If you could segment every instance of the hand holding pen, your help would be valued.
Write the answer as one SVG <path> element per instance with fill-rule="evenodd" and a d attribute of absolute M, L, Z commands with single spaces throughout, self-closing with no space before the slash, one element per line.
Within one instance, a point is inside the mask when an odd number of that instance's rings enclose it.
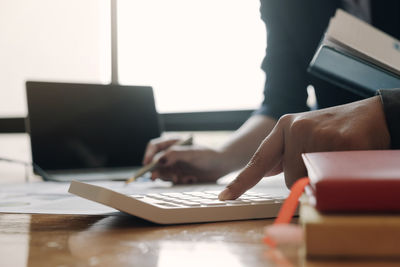
<path fill-rule="evenodd" d="M 162 137 L 161 138 L 153 139 L 147 146 L 143 163 L 146 166 L 152 163 L 156 160 L 156 166 L 151 168 L 151 180 L 160 179 L 167 181 L 171 181 L 175 184 L 180 184 L 214 182 L 222 176 L 230 172 L 230 171 L 226 166 L 226 157 L 220 149 L 216 149 L 194 144 L 184 146 L 180 145 L 181 140 Z M 189 144 L 191 142 L 183 142 Z"/>
<path fill-rule="evenodd" d="M 154 158 L 151 162 L 143 167 L 134 174 L 135 175 L 124 182 L 127 184 L 134 181 L 138 178 L 144 175 L 145 173 L 150 172 L 157 168 L 157 167 L 159 164 L 159 159 L 160 157 L 156 158 Z M 191 135 L 189 138 L 178 141 L 173 144 L 173 146 L 180 146 L 187 145 L 191 145 L 193 141 L 193 137 Z"/>

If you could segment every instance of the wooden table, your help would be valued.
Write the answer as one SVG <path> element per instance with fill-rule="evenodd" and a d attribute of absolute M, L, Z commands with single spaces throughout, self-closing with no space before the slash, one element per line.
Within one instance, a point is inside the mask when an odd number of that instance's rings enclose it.
<path fill-rule="evenodd" d="M 0 214 L 0 266 L 33 266 L 137 266 L 141 267 L 152 266 L 199 266 L 203 267 L 216 266 L 296 266 L 300 265 L 315 266 L 335 266 L 344 264 L 348 266 L 398 266 L 397 262 L 372 262 L 368 261 L 360 262 L 305 261 L 301 248 L 294 246 L 279 247 L 275 249 L 271 249 L 262 243 L 264 226 L 271 224 L 274 220 L 254 220 L 244 221 L 164 226 L 156 225 L 132 216 L 99 216 L 63 215 Z M 3 164 L 0 167 L 0 178 L 3 183 L 10 182 L 13 174 L 16 182 L 23 182 L 23 172 Z M 0 141 L 0 147 L 5 147 L 6 142 L 10 146 L 9 136 L 5 135 Z M 28 157 L 21 144 L 20 146 L 10 145 L 23 154 Z M 27 144 L 26 137 L 20 136 L 14 140 Z"/>
<path fill-rule="evenodd" d="M 52 215 L 21 215 L 0 214 L 0 257 L 1 266 L 218 266 L 264 266 L 270 261 L 267 249 L 261 242 L 263 234 L 263 227 L 272 221 L 264 220 L 167 226 L 160 226 L 129 216 L 74 216 Z"/>

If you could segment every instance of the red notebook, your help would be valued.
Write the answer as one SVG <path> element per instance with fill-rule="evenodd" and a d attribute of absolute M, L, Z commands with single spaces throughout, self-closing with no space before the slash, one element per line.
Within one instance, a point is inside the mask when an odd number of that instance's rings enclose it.
<path fill-rule="evenodd" d="M 371 151 L 357 151 L 327 152 L 307 153 L 303 154 L 303 159 L 307 168 L 310 181 L 310 190 L 314 200 L 316 209 L 322 212 L 400 212 L 400 150 L 375 150 Z"/>

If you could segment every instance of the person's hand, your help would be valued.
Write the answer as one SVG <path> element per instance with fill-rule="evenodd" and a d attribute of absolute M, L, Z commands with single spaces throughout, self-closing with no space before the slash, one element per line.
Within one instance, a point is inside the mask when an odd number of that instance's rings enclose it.
<path fill-rule="evenodd" d="M 386 123 L 382 105 L 379 97 L 376 96 L 368 99 L 344 105 L 315 111 L 286 115 L 281 118 L 271 133 L 264 140 L 248 164 L 233 182 L 229 184 L 225 190 L 221 192 L 219 196 L 220 200 L 236 199 L 246 191 L 255 185 L 265 176 L 284 172 L 286 184 L 289 188 L 297 179 L 307 175 L 306 169 L 301 157 L 301 153 L 310 152 L 355 150 L 363 150 L 386 149 L 390 148 L 390 137 Z"/>
<path fill-rule="evenodd" d="M 158 166 L 152 173 L 151 179 L 159 178 L 167 181 L 171 181 L 176 184 L 181 184 L 205 182 L 214 182 L 219 178 L 227 173 L 223 166 L 223 156 L 221 152 L 208 148 L 196 145 L 186 146 L 172 146 L 176 143 L 181 140 L 176 138 L 172 139 L 160 138 L 151 140 L 147 146 L 143 162 L 144 165 L 156 160 L 158 161 Z"/>

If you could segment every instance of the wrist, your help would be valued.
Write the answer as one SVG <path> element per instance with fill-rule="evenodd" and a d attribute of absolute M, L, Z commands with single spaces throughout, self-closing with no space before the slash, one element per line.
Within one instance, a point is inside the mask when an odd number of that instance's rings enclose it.
<path fill-rule="evenodd" d="M 366 118 L 365 119 L 365 123 L 369 125 L 367 131 L 372 135 L 371 138 L 374 144 L 373 149 L 390 149 L 391 139 L 388 127 L 385 116 L 384 107 L 381 100 L 381 96 L 375 96 L 364 100 L 360 102 L 364 103 L 361 106 L 360 114 L 365 114 Z"/>

